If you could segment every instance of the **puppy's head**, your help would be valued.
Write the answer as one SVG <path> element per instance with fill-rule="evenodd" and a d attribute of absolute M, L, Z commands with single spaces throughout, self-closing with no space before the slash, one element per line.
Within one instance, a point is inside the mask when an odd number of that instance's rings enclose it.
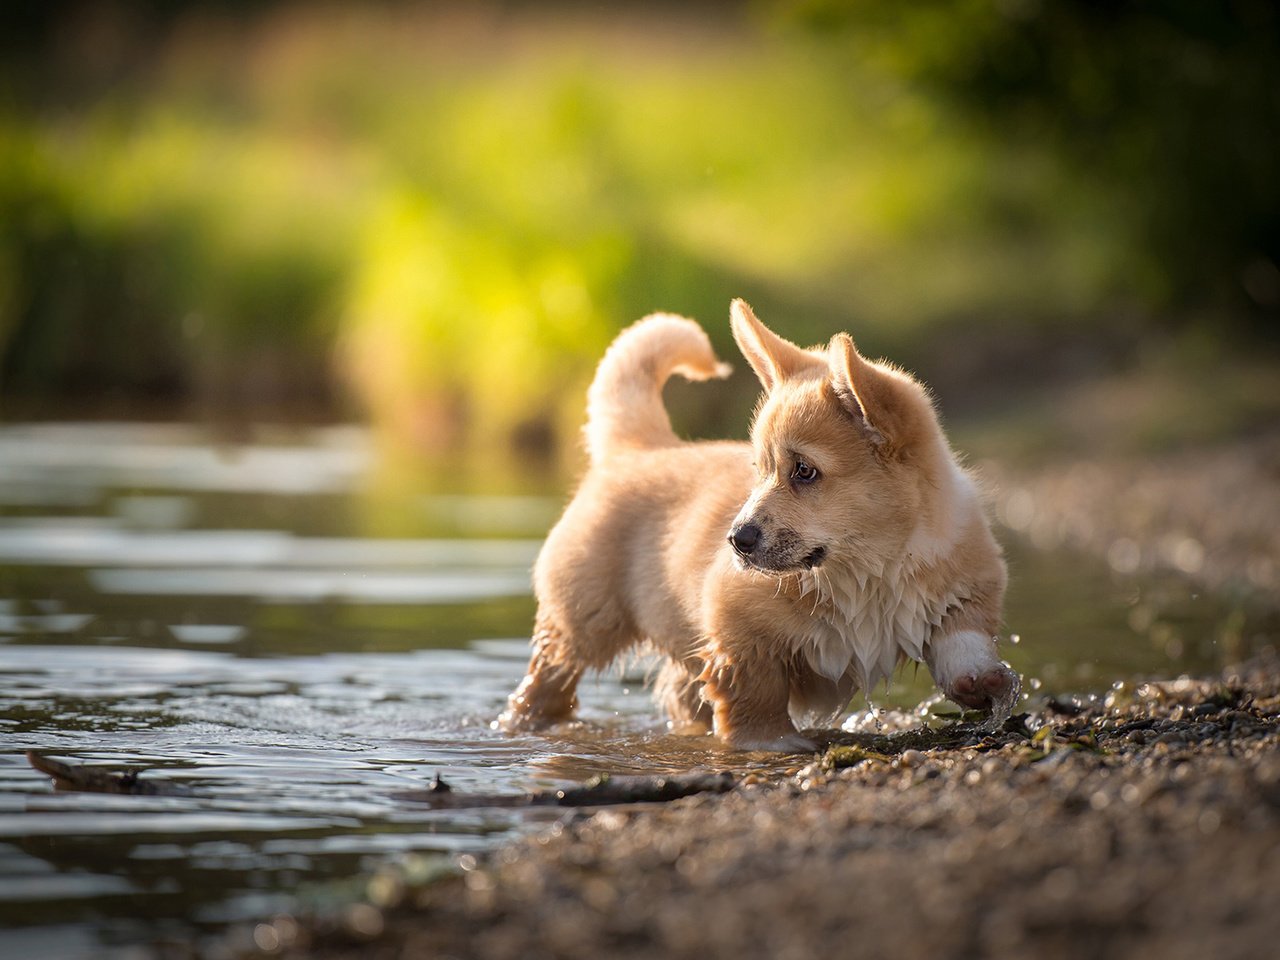
<path fill-rule="evenodd" d="M 802 349 L 769 331 L 739 299 L 732 305 L 732 328 L 737 343 L 765 389 L 751 428 L 758 482 L 732 524 L 728 539 L 743 566 L 778 573 L 796 572 L 839 561 L 877 567 L 899 556 L 917 525 L 931 487 L 936 490 L 946 449 L 933 407 L 923 387 L 903 371 L 864 359 L 846 334 L 837 334 L 826 348 Z"/>

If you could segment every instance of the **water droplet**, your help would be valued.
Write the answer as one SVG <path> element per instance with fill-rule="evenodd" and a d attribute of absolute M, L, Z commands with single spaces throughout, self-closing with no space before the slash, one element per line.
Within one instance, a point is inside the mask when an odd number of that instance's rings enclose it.
<path fill-rule="evenodd" d="M 1020 643 L 1021 639 L 1020 635 L 1016 633 L 1010 635 L 1009 640 L 1012 645 L 1017 645 Z"/>

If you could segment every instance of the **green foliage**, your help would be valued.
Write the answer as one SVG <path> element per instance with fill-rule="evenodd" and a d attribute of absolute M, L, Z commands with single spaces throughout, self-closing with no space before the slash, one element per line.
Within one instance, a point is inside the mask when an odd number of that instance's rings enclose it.
<path fill-rule="evenodd" d="M 6 389 L 35 398 L 99 397 L 114 390 L 167 397 L 191 384 L 203 384 L 213 401 L 253 403 L 253 389 L 278 392 L 286 386 L 252 378 L 261 369 L 269 380 L 292 376 L 311 386 L 327 377 L 327 339 L 333 336 L 333 299 L 344 264 L 342 245 L 333 241 L 341 218 L 333 208 L 316 211 L 296 174 L 296 158 L 273 156 L 269 145 L 211 138 L 202 127 L 157 116 L 144 130 L 122 130 L 110 124 L 70 131 L 8 128 L 0 155 L 0 274 L 8 278 L 0 315 Z M 259 357 L 289 354 L 291 365 L 254 366 Z"/>
<path fill-rule="evenodd" d="M 1271 325 L 1280 301 L 1280 93 L 1280 12 L 1270 0 L 1206 3 L 1195 0 L 1151 0 L 1099 3 L 1088 0 L 935 0 L 898 4 L 836 0 L 803 0 L 788 5 L 791 17 L 827 42 L 864 51 L 879 67 L 927 92 L 939 105 L 968 119 L 981 136 L 1040 149 L 1066 161 L 1076 181 L 1100 192 L 1116 211 L 1112 219 L 1129 272 L 1125 292 L 1141 302 L 1162 308 L 1251 306 L 1256 324 Z"/>
<path fill-rule="evenodd" d="M 933 3 L 910 5 L 787 4 L 781 25 L 671 12 L 618 32 L 607 18 L 515 16 L 499 30 L 481 16 L 403 8 L 283 8 L 260 20 L 211 21 L 174 35 L 131 73 L 96 78 L 57 46 L 9 89 L 45 92 L 17 98 L 0 129 L 0 391 L 43 403 L 110 392 L 231 407 L 286 403 L 333 413 L 338 388 L 401 443 L 540 446 L 573 435 L 594 361 L 617 328 L 657 308 L 696 315 L 729 357 L 728 299 L 744 295 L 792 338 L 813 343 L 850 328 L 866 349 L 912 363 L 961 341 L 972 352 L 1011 333 L 1086 322 L 1101 330 L 1114 303 L 1165 304 L 1182 283 L 1209 289 L 1185 263 L 1212 246 L 1215 276 L 1242 257 L 1240 215 L 1206 226 L 1187 253 L 1168 253 L 1187 230 L 1148 257 L 1146 238 L 1164 224 L 1205 217 L 1217 180 L 1194 180 L 1196 198 L 1175 197 L 1174 171 L 1129 179 L 1145 154 L 1128 146 L 1124 116 L 1075 143 L 1088 102 L 1130 95 L 1129 87 L 1096 89 L 1123 61 L 1122 39 L 1102 44 L 1097 63 L 1078 52 L 1094 36 L 1076 24 L 1071 58 L 1058 55 L 1058 7 L 1010 20 L 1017 4 Z M 1062 70 L 1079 108 L 1060 113 L 1054 102 Z M 1005 78 L 1012 49 L 1030 43 L 1031 62 Z M 697 429 L 724 430 L 711 404 Z M 1035 135 L 1005 137 L 1002 117 Z M 990 131 L 967 120 L 989 106 Z M 1155 83 L 1132 94 L 1145 111 Z M 1136 126 L 1147 145 L 1164 128 Z M 820 25 L 814 36 L 793 29 L 797 21 Z"/>

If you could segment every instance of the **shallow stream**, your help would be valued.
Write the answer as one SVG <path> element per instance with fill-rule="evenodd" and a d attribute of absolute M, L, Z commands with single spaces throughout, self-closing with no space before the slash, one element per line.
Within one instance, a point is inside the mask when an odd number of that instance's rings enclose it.
<path fill-rule="evenodd" d="M 441 775 L 457 789 L 502 793 L 579 781 L 595 774 L 777 765 L 776 758 L 727 754 L 710 739 L 670 736 L 642 687 L 646 666 L 638 662 L 583 684 L 582 723 L 547 736 L 505 737 L 488 726 L 523 671 L 532 606 L 528 570 L 563 497 L 530 488 L 478 493 L 435 482 L 425 489 L 381 484 L 368 436 L 353 429 L 325 429 L 228 447 L 189 427 L 60 423 L 0 427 L 0 953 L 7 957 L 131 955 L 138 944 L 215 935 L 230 922 L 339 901 L 366 873 L 392 858 L 431 872 L 554 815 L 504 810 L 430 811 L 393 797 Z M 1240 614 L 1224 599 L 1200 596 L 1180 581 L 1136 582 L 1082 557 L 1038 552 L 1009 541 L 1012 577 L 1007 622 L 1021 640 L 1004 651 L 1033 693 L 1100 691 L 1133 676 L 1209 670 L 1240 651 L 1226 648 Z M 146 767 L 145 777 L 189 785 L 197 797 L 135 797 L 58 793 L 23 758 L 30 748 L 78 763 Z M 906 675 L 872 698 L 878 706 L 911 707 L 931 694 L 926 671 Z"/>

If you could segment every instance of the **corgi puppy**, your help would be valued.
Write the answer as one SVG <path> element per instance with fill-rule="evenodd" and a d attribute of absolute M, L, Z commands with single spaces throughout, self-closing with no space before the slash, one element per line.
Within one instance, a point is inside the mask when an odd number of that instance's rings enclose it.
<path fill-rule="evenodd" d="M 672 430 L 660 393 L 672 372 L 696 381 L 728 375 L 703 330 L 691 320 L 667 314 L 650 315 L 622 332 L 606 352 L 588 393 L 586 443 L 590 464 L 578 490 L 543 546 L 533 571 L 537 610 L 529 668 L 496 725 L 511 732 L 566 720 L 576 707 L 575 689 L 584 670 L 604 667 L 639 644 L 667 657 L 655 687 L 674 726 L 703 725 L 731 747 L 798 752 L 816 749 L 798 727 L 834 720 L 858 690 L 869 691 L 908 658 L 925 663 L 945 695 L 968 708 L 1008 708 L 1017 696 L 1018 677 L 996 654 L 1006 570 L 974 483 L 955 460 L 924 387 L 903 370 L 862 357 L 847 334 L 836 334 L 825 348 L 802 349 L 765 328 L 743 300 L 730 307 L 733 337 L 764 388 L 748 442 L 683 442 Z"/>

